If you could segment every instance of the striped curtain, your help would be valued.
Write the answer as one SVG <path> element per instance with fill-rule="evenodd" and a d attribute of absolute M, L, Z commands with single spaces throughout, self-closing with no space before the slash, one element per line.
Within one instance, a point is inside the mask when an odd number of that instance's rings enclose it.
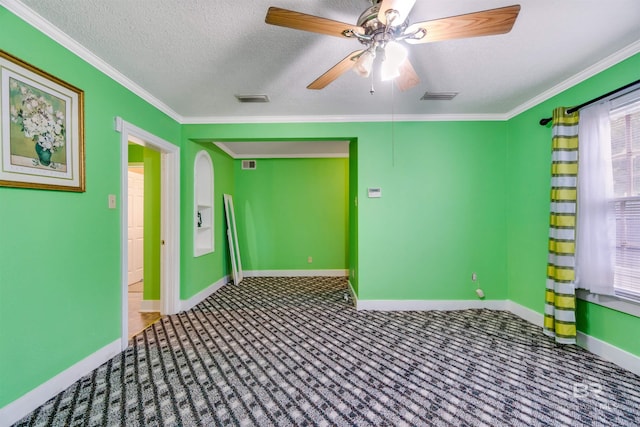
<path fill-rule="evenodd" d="M 544 333 L 554 338 L 558 344 L 576 344 L 576 334 L 575 309 L 576 305 L 575 288 L 575 241 L 578 159 L 578 131 L 579 113 L 565 114 L 566 108 L 556 108 L 553 113 L 552 142 L 552 171 L 549 246 L 545 302 Z"/>

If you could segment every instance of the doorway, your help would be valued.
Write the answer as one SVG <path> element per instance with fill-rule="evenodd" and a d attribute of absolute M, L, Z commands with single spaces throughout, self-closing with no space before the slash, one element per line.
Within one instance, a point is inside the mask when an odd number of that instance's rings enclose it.
<path fill-rule="evenodd" d="M 160 153 L 152 149 L 130 142 L 128 149 L 129 160 L 128 175 L 128 203 L 127 207 L 128 223 L 128 334 L 129 339 L 141 332 L 160 318 L 160 214 Z"/>
<path fill-rule="evenodd" d="M 128 225 L 129 209 L 129 141 L 159 153 L 160 194 L 159 215 L 159 235 L 154 237 L 159 247 L 159 258 L 160 262 L 159 273 L 159 312 L 164 315 L 177 313 L 180 309 L 179 290 L 179 276 L 180 272 L 179 257 L 180 242 L 179 237 L 179 202 L 180 198 L 179 189 L 179 147 L 172 144 L 160 138 L 117 117 L 115 122 L 117 131 L 121 133 L 121 201 L 120 205 L 121 221 L 121 291 L 122 298 L 121 323 L 121 346 L 123 350 L 128 347 L 129 321 L 128 315 L 129 311 L 129 229 Z"/>

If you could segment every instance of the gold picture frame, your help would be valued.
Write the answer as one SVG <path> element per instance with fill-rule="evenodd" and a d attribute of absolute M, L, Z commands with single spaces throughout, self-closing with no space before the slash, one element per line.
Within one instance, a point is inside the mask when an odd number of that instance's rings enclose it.
<path fill-rule="evenodd" d="M 81 192 L 85 192 L 84 113 L 84 92 L 76 87 L 4 51 L 0 50 L 0 186 Z"/>

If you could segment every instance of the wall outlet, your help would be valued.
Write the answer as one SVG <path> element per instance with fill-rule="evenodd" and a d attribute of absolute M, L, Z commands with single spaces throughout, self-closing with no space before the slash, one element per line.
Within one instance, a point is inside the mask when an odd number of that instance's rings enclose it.
<path fill-rule="evenodd" d="M 310 255 L 308 258 L 308 263 L 312 263 L 313 261 L 313 259 Z"/>
<path fill-rule="evenodd" d="M 111 194 L 109 195 L 108 196 L 108 205 L 109 209 L 116 209 L 116 195 L 112 194 Z"/>
<path fill-rule="evenodd" d="M 478 277 L 477 278 L 477 273 L 475 272 L 473 272 L 471 276 L 471 280 L 473 281 L 477 281 Z"/>

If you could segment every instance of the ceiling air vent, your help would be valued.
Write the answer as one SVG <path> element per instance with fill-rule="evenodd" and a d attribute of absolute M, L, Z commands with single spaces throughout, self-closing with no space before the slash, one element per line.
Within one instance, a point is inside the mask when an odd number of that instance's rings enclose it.
<path fill-rule="evenodd" d="M 419 99 L 422 100 L 451 100 L 458 95 L 458 92 L 428 92 L 428 91 Z"/>
<path fill-rule="evenodd" d="M 256 160 L 242 160 L 242 169 L 245 170 L 255 170 L 257 165 L 256 162 Z"/>
<path fill-rule="evenodd" d="M 264 103 L 269 102 L 269 97 L 266 95 L 235 95 L 239 102 L 244 103 Z"/>

